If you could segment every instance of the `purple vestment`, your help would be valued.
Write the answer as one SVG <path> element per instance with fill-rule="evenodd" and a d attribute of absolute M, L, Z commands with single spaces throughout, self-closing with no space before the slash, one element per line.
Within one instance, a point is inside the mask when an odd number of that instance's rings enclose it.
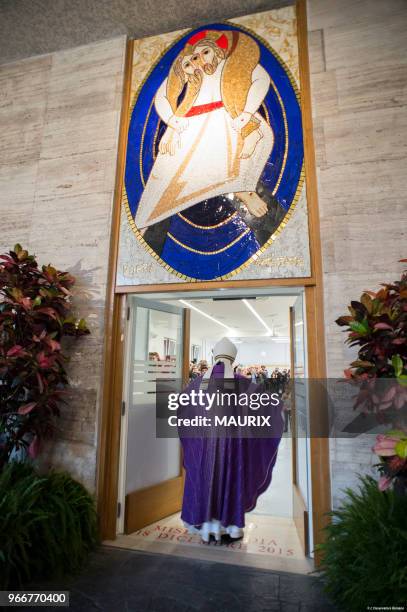
<path fill-rule="evenodd" d="M 183 452 L 183 459 L 186 475 L 181 518 L 187 523 L 198 527 L 211 520 L 219 520 L 222 526 L 234 525 L 238 527 L 245 527 L 245 513 L 254 509 L 258 498 L 269 486 L 277 456 L 278 446 L 282 435 L 284 422 L 281 413 L 281 404 L 272 410 L 273 437 L 250 438 L 246 437 L 205 437 L 197 438 L 180 436 Z M 220 363 L 214 366 L 211 377 L 223 378 L 224 364 Z M 202 378 L 200 377 L 191 382 L 186 391 L 199 390 L 202 384 Z M 239 375 L 234 374 L 241 384 L 247 382 L 248 394 L 251 390 L 258 391 L 250 381 Z"/>

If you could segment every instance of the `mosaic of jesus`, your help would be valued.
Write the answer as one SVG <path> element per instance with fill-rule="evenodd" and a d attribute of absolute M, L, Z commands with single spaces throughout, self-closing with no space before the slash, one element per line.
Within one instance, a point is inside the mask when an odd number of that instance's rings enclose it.
<path fill-rule="evenodd" d="M 153 67 L 136 96 L 130 120 L 125 177 L 126 200 L 137 237 L 155 259 L 179 277 L 192 280 L 210 280 L 230 277 L 247 265 L 270 244 L 294 200 L 301 178 L 303 159 L 301 113 L 294 80 L 288 69 L 272 48 L 253 33 L 231 24 L 222 23 L 190 32 L 172 45 Z"/>

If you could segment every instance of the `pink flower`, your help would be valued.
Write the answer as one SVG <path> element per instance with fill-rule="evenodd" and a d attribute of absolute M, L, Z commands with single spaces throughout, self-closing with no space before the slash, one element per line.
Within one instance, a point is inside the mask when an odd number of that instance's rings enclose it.
<path fill-rule="evenodd" d="M 376 443 L 372 449 L 374 453 L 380 456 L 392 456 L 396 454 L 395 447 L 399 439 L 391 437 L 382 434 L 378 434 L 376 439 Z"/>
<path fill-rule="evenodd" d="M 378 487 L 380 491 L 384 491 L 388 489 L 392 481 L 392 478 L 388 476 L 381 476 L 379 479 L 378 483 Z"/>

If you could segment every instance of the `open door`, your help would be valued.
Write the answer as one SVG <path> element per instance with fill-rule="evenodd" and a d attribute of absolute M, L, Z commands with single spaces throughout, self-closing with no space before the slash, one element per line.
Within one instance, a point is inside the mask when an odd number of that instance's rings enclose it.
<path fill-rule="evenodd" d="M 293 508 L 293 517 L 305 555 L 309 555 L 309 525 L 308 498 L 309 494 L 308 471 L 308 403 L 306 379 L 306 358 L 304 308 L 303 295 L 299 295 L 290 310 L 290 336 L 291 358 L 291 419 L 292 453 Z"/>
<path fill-rule="evenodd" d="M 125 468 L 122 474 L 122 497 L 125 505 L 123 533 L 131 533 L 181 509 L 184 483 L 180 441 L 175 438 L 156 438 L 156 382 L 158 378 L 184 379 L 189 365 L 189 310 L 171 305 L 130 296 L 129 301 L 125 396 L 123 421 L 125 450 L 124 458 Z"/>

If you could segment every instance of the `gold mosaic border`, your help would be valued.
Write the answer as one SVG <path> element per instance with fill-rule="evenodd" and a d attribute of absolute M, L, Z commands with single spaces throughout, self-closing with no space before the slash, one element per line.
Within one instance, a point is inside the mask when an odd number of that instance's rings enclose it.
<path fill-rule="evenodd" d="M 177 213 L 178 216 L 185 222 L 193 227 L 200 229 L 207 230 L 214 229 L 222 226 L 228 223 L 234 218 L 238 215 L 238 211 L 233 212 L 228 218 L 214 225 L 208 226 L 203 226 L 195 223 L 188 219 L 181 213 Z"/>
<path fill-rule="evenodd" d="M 229 243 L 225 246 L 219 249 L 211 251 L 201 251 L 193 248 L 183 243 L 176 238 L 169 232 L 166 233 L 175 243 L 187 250 L 194 253 L 204 255 L 206 256 L 215 255 L 225 251 L 237 243 L 252 230 L 248 228 L 242 232 L 242 233 Z"/>
<path fill-rule="evenodd" d="M 300 197 L 305 178 L 304 160 L 303 162 L 300 175 L 295 195 L 290 207 L 279 226 L 262 247 L 244 263 L 229 273 L 210 280 L 226 280 L 231 278 L 237 274 L 259 258 L 262 253 L 266 251 L 276 238 L 283 230 L 287 224 L 293 213 Z M 131 212 L 128 200 L 127 192 L 123 180 L 123 191 L 122 204 L 125 209 L 129 224 L 137 238 L 148 253 L 166 270 L 182 280 L 190 282 L 202 282 L 202 279 L 187 276 L 174 269 L 161 258 L 148 244 L 144 239 L 140 231 L 136 226 Z M 232 21 L 218 22 L 237 27 L 253 36 L 257 40 L 263 44 L 274 56 L 283 67 L 294 90 L 298 102 L 301 108 L 300 91 L 289 67 L 276 51 L 271 47 L 267 41 L 248 28 Z M 155 62 L 151 67 L 140 84 L 135 94 L 129 109 L 130 117 L 133 111 L 139 95 L 146 81 L 158 63 L 167 52 L 169 47 L 167 47 L 159 56 Z M 171 47 L 185 36 L 185 31 L 172 41 Z M 280 101 L 282 102 L 281 97 L 275 88 Z M 283 114 L 285 117 L 285 110 L 282 104 Z M 286 131 L 286 143 L 288 140 L 288 135 Z M 285 130 L 289 131 L 285 122 Z M 141 142 L 141 153 L 143 142 Z M 195 28 L 188 31 L 192 32 Z M 152 102 L 149 111 L 151 111 Z"/>

